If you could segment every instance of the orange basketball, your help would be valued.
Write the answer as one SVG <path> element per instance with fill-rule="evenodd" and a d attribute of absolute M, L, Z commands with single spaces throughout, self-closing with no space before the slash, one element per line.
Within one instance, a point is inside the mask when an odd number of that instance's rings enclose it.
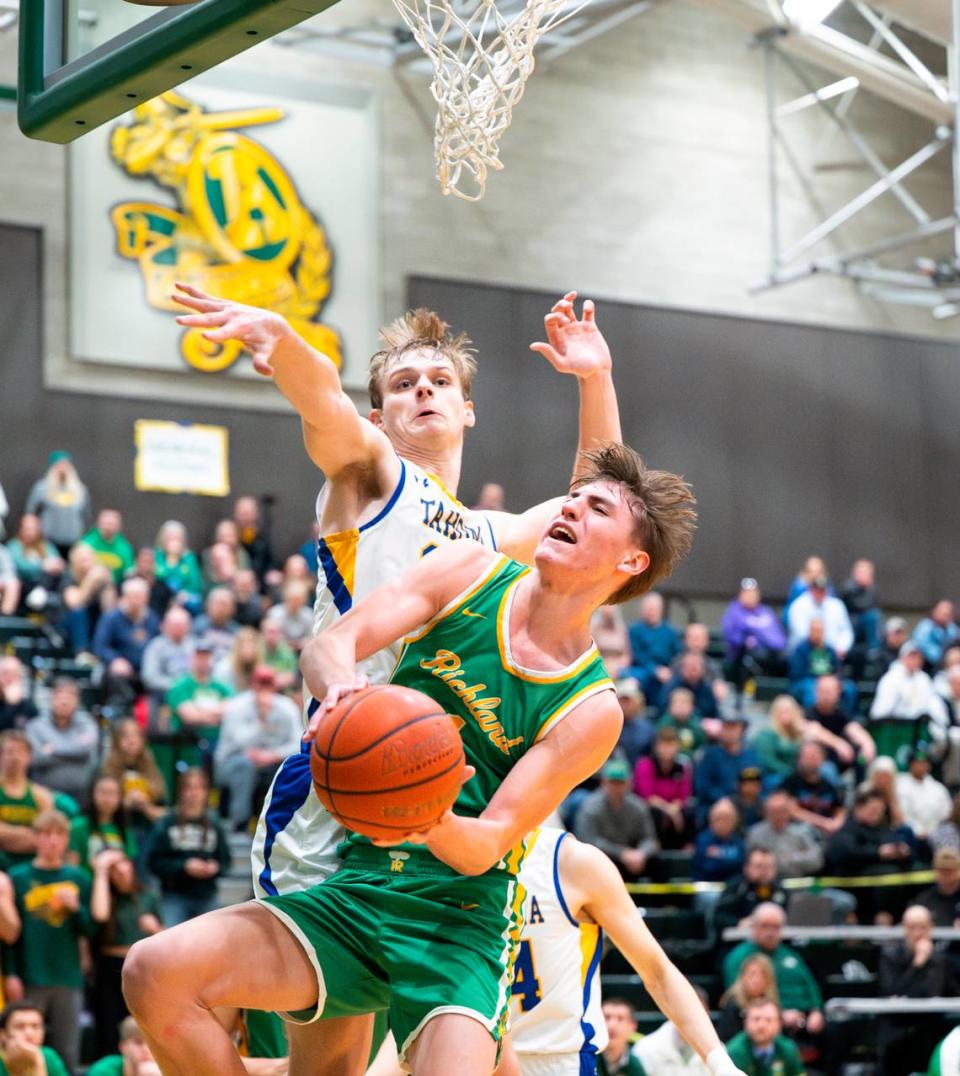
<path fill-rule="evenodd" d="M 465 761 L 462 743 L 453 719 L 432 699 L 418 691 L 395 685 L 380 685 L 356 692 L 322 717 L 310 754 L 314 789 L 327 810 L 347 828 L 374 839 L 401 840 L 406 834 L 430 828 L 453 804 L 462 785 Z"/>

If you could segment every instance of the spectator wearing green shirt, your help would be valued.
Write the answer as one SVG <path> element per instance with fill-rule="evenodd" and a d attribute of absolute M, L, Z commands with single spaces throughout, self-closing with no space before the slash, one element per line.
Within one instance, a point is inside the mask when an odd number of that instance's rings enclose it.
<path fill-rule="evenodd" d="M 9 730 L 0 735 L 0 854 L 4 863 L 12 865 L 31 861 L 36 853 L 37 845 L 33 824 L 40 813 L 53 808 L 53 797 L 50 789 L 29 780 L 27 775 L 32 761 L 33 747 L 25 733 L 18 730 Z"/>
<path fill-rule="evenodd" d="M 16 1001 L 6 1006 L 0 1016 L 0 1076 L 20 1076 L 25 1073 L 31 1076 L 69 1076 L 62 1060 L 54 1050 L 44 1044 L 45 1030 L 43 1012 L 30 1001 Z"/>
<path fill-rule="evenodd" d="M 198 738 L 212 743 L 216 741 L 227 701 L 232 695 L 231 690 L 225 685 L 213 679 L 214 646 L 201 638 L 197 644 L 191 657 L 189 674 L 175 682 L 168 693 L 166 700 L 171 712 L 171 726 L 174 731 L 182 729 L 191 731 Z"/>
<path fill-rule="evenodd" d="M 770 784 L 778 784 L 794 772 L 807 723 L 803 710 L 792 696 L 784 694 L 776 697 L 771 703 L 768 714 L 770 724 L 751 737 L 748 745 L 758 758 L 765 777 Z"/>
<path fill-rule="evenodd" d="M 83 869 L 92 875 L 94 859 L 105 849 L 115 849 L 136 858 L 136 848 L 132 833 L 128 827 L 120 781 L 114 776 L 100 774 L 92 787 L 90 806 L 85 812 L 72 819 L 69 849 L 66 857 L 68 862 Z"/>
<path fill-rule="evenodd" d="M 118 1046 L 118 1025 L 129 1013 L 123 998 L 121 983 L 121 971 L 125 957 L 134 943 L 161 930 L 159 900 L 153 892 L 144 887 L 137 875 L 133 862 L 122 850 L 111 848 L 100 851 L 93 861 L 94 872 L 91 899 L 91 917 L 98 926 L 94 958 L 95 962 L 92 1004 L 96 1034 L 96 1055 L 116 1053 Z"/>
<path fill-rule="evenodd" d="M 749 1003 L 746 1013 L 744 1030 L 734 1037 L 728 1044 L 728 1053 L 735 1064 L 748 1076 L 805 1076 L 805 1068 L 797 1046 L 781 1034 L 780 1012 L 773 1001 L 756 1000 Z"/>
<path fill-rule="evenodd" d="M 154 554 L 156 578 L 167 586 L 177 603 L 184 606 L 194 615 L 202 608 L 203 584 L 199 563 L 195 554 L 188 546 L 186 528 L 180 521 L 170 520 L 162 525 L 156 539 Z"/>
<path fill-rule="evenodd" d="M 726 957 L 723 964 L 724 983 L 727 989 L 732 986 L 744 961 L 752 954 L 760 952 L 768 956 L 774 966 L 778 991 L 782 1008 L 781 1022 L 789 1034 L 804 1028 L 809 1035 L 818 1036 L 823 1030 L 822 996 L 819 987 L 810 970 L 801 957 L 789 946 L 782 942 L 782 932 L 787 916 L 780 906 L 771 902 L 759 904 L 750 917 L 751 938 L 739 944 Z"/>
<path fill-rule="evenodd" d="M 94 550 L 97 560 L 110 571 L 115 585 L 119 585 L 125 575 L 134 565 L 135 553 L 131 544 L 122 532 L 122 518 L 120 512 L 114 509 L 103 509 L 98 513 L 95 526 L 81 537 L 80 541 Z"/>
<path fill-rule="evenodd" d="M 80 939 L 91 932 L 89 878 L 85 872 L 65 862 L 70 830 L 69 820 L 61 812 L 50 810 L 41 813 L 34 822 L 38 851 L 32 862 L 15 866 L 10 872 L 22 929 L 12 953 L 14 974 L 5 981 L 7 996 L 22 997 L 26 991 L 46 1018 L 51 1046 L 63 1058 L 68 1070 L 74 1071 L 79 1060 L 80 1018 L 83 996 L 83 973 L 81 969 Z"/>
<path fill-rule="evenodd" d="M 681 686 L 672 690 L 667 701 L 667 709 L 657 723 L 657 729 L 671 727 L 677 731 L 681 753 L 691 756 L 707 743 L 707 737 L 695 712 L 695 699 L 692 691 Z"/>
<path fill-rule="evenodd" d="M 159 1071 L 150 1049 L 133 1017 L 127 1016 L 119 1026 L 118 1052 L 101 1058 L 88 1069 L 87 1076 L 147 1076 Z"/>
<path fill-rule="evenodd" d="M 299 682 L 299 666 L 298 657 L 294 650 L 284 639 L 282 622 L 274 618 L 265 618 L 261 625 L 262 645 L 262 663 L 272 667 L 277 675 L 278 690 L 288 692 L 296 688 Z"/>

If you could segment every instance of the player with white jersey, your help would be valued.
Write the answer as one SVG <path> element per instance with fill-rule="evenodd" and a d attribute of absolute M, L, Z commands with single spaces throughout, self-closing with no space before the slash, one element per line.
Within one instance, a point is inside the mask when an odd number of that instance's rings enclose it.
<path fill-rule="evenodd" d="M 301 416 L 306 450 L 327 479 L 320 506 L 318 621 L 325 623 L 348 610 L 359 596 L 388 582 L 437 546 L 469 536 L 528 564 L 545 523 L 556 513 L 558 501 L 551 501 L 518 515 L 500 512 L 472 514 L 456 499 L 465 431 L 476 422 L 469 389 L 475 366 L 465 336 L 451 337 L 444 322 L 427 311 L 413 311 L 381 332 L 386 347 L 371 359 L 369 382 L 372 411 L 364 420 L 342 388 L 335 364 L 305 343 L 278 314 L 210 296 L 180 284 L 177 299 L 195 312 L 177 318 L 181 324 L 202 328 L 210 341 L 240 340 L 258 372 L 271 377 Z M 307 753 L 285 760 L 275 779 L 259 823 L 253 851 L 256 895 L 297 892 L 316 884 L 337 868 L 336 847 L 343 833 L 312 794 Z M 586 302 L 582 320 L 575 317 L 572 292 L 556 305 L 546 319 L 548 343 L 530 345 L 560 372 L 576 376 L 580 392 L 580 430 L 578 453 L 621 437 L 609 352 L 595 324 L 592 303 Z M 351 1076 L 364 1070 L 371 1029 L 369 1017 L 351 1017 L 291 1028 L 290 1076 Z M 378 654 L 367 674 L 382 679 L 392 669 L 393 659 Z"/>
<path fill-rule="evenodd" d="M 659 1008 L 689 1041 L 718 1042 L 703 1059 L 712 1076 L 744 1076 L 718 1041 L 698 996 L 651 934 L 611 860 L 598 848 L 581 842 L 561 829 L 540 827 L 521 867 L 520 880 L 526 891 L 523 933 L 515 963 L 511 1005 L 511 1037 L 513 1057 L 504 1058 L 497 1076 L 595 1076 L 598 1056 L 608 1042 L 601 1006 L 599 969 L 604 932 L 638 973 Z"/>

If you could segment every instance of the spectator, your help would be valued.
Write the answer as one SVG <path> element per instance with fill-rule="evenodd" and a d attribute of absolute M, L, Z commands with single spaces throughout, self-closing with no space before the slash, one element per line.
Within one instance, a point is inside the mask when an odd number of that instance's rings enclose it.
<path fill-rule="evenodd" d="M 226 834 L 220 824 L 208 811 L 209 781 L 202 768 L 190 768 L 179 776 L 176 807 L 156 823 L 149 842 L 147 858 L 150 871 L 160 880 L 162 891 L 162 921 L 166 927 L 173 926 L 211 910 L 216 906 L 217 876 L 230 865 L 230 849 Z"/>
<path fill-rule="evenodd" d="M 649 700 L 655 701 L 661 685 L 670 680 L 672 675 L 670 665 L 681 649 L 679 633 L 664 617 L 664 606 L 662 596 L 656 592 L 650 592 L 642 598 L 640 605 L 640 619 L 632 624 L 628 630 L 633 664 L 629 674 L 638 677 Z"/>
<path fill-rule="evenodd" d="M 748 848 L 742 874 L 732 877 L 727 881 L 715 907 L 714 916 L 714 926 L 720 937 L 727 928 L 747 926 L 749 918 L 760 904 L 771 902 L 782 908 L 786 908 L 787 896 L 777 879 L 777 863 L 773 852 L 762 846 L 756 845 Z M 721 1038 L 725 1039 L 729 1037 L 721 1032 Z"/>
<path fill-rule="evenodd" d="M 500 512 L 505 511 L 505 493 L 503 487 L 497 482 L 486 482 L 482 486 L 474 509 L 480 511 L 493 511 Z"/>
<path fill-rule="evenodd" d="M 0 732 L 16 728 L 22 729 L 28 722 L 37 716 L 38 711 L 34 703 L 28 696 L 27 690 L 28 686 L 26 669 L 14 654 L 0 655 Z"/>
<path fill-rule="evenodd" d="M 918 645 L 929 669 L 933 670 L 941 663 L 945 650 L 960 640 L 960 629 L 955 622 L 955 612 L 953 603 L 948 600 L 940 600 L 934 606 L 927 617 L 919 622 L 913 632 L 912 641 Z"/>
<path fill-rule="evenodd" d="M 750 829 L 747 839 L 748 848 L 759 847 L 771 851 L 776 859 L 778 876 L 782 878 L 792 878 L 816 875 L 823 865 L 823 853 L 814 830 L 803 822 L 792 820 L 795 804 L 788 792 L 778 788 L 769 794 L 764 810 L 764 821 L 758 823 Z"/>
<path fill-rule="evenodd" d="M 892 663 L 877 685 L 876 693 L 870 710 L 871 732 L 881 753 L 892 756 L 899 762 L 907 750 L 920 744 L 929 744 L 932 739 L 945 744 L 947 719 L 944 703 L 934 690 L 931 678 L 923 669 L 923 654 L 918 643 L 912 640 L 902 646 L 898 660 Z"/>
<path fill-rule="evenodd" d="M 934 850 L 938 850 L 942 848 L 950 848 L 960 853 L 960 792 L 953 799 L 950 817 L 936 828 L 931 835 L 930 843 Z"/>
<path fill-rule="evenodd" d="M 230 652 L 233 644 L 233 638 L 240 626 L 234 618 L 236 606 L 232 593 L 227 588 L 217 587 L 210 591 L 205 602 L 205 612 L 196 618 L 194 632 L 196 639 L 212 647 L 216 660 L 220 660 Z"/>
<path fill-rule="evenodd" d="M 797 1046 L 782 1034 L 781 1014 L 776 1002 L 757 999 L 748 1005 L 744 1020 L 744 1030 L 728 1043 L 728 1052 L 732 1061 L 748 1076 L 805 1076 L 805 1066 Z"/>
<path fill-rule="evenodd" d="M 780 787 L 792 798 L 792 816 L 795 820 L 806 824 L 824 837 L 828 837 L 839 830 L 846 820 L 846 813 L 840 788 L 824 774 L 825 750 L 820 744 L 811 740 L 803 744 L 798 755 L 796 771 L 786 778 Z"/>
<path fill-rule="evenodd" d="M 93 859 L 93 879 L 91 895 L 91 918 L 98 928 L 95 947 L 94 983 L 92 997 L 97 1056 L 114 1053 L 118 1050 L 118 1025 L 128 1014 L 121 987 L 121 971 L 126 954 L 135 942 L 159 932 L 162 928 L 158 900 L 138 879 L 133 861 L 118 848 L 101 850 Z"/>
<path fill-rule="evenodd" d="M 814 555 L 807 558 L 791 584 L 785 606 L 785 614 L 789 607 L 801 594 L 806 593 L 812 581 L 816 578 L 829 576 L 825 562 L 821 557 Z M 833 586 L 828 582 L 827 588 L 830 595 L 834 593 Z"/>
<path fill-rule="evenodd" d="M 854 634 L 846 608 L 841 600 L 828 594 L 828 579 L 822 575 L 812 579 L 807 590 L 790 604 L 787 616 L 789 646 L 792 652 L 810 633 L 810 622 L 814 619 L 820 619 L 824 626 L 824 640 L 836 653 L 842 662 L 853 645 Z"/>
<path fill-rule="evenodd" d="M 260 662 L 261 638 L 255 628 L 241 627 L 234 636 L 233 645 L 229 654 L 214 665 L 213 678 L 218 682 L 229 688 L 233 694 L 247 691 L 251 688 L 253 672 Z"/>
<path fill-rule="evenodd" d="M 926 842 L 936 827 L 949 818 L 952 810 L 951 796 L 945 786 L 931 775 L 931 766 L 928 754 L 921 749 L 915 749 L 909 756 L 908 771 L 896 777 L 896 792 L 905 822 L 919 840 Z"/>
<path fill-rule="evenodd" d="M 795 698 L 805 707 L 813 706 L 816 683 L 819 677 L 826 675 L 840 676 L 841 664 L 836 651 L 825 643 L 824 625 L 820 619 L 815 618 L 810 621 L 808 637 L 799 644 L 790 656 L 789 665 L 790 689 Z M 851 681 L 841 680 L 843 706 L 849 712 L 854 712 L 856 707 L 856 687 Z"/>
<path fill-rule="evenodd" d="M 208 549 L 204 551 L 204 569 L 202 574 L 203 590 L 204 595 L 208 594 L 211 589 L 218 586 L 232 588 L 239 570 L 237 552 L 224 543 L 216 542 Z"/>
<path fill-rule="evenodd" d="M 312 593 L 316 586 L 316 573 L 312 573 L 307 560 L 297 552 L 287 557 L 283 566 L 283 587 L 292 582 L 302 583 L 307 587 L 308 593 Z"/>
<path fill-rule="evenodd" d="M 245 550 L 250 559 L 250 564 L 262 586 L 275 585 L 280 575 L 275 571 L 275 561 L 269 539 L 261 526 L 259 505 L 253 496 L 244 496 L 237 499 L 234 506 L 233 518 L 239 534 L 241 547 Z"/>
<path fill-rule="evenodd" d="M 614 756 L 603 766 L 600 787 L 585 798 L 577 814 L 575 829 L 576 835 L 580 840 L 597 846 L 612 859 L 626 880 L 633 881 L 644 875 L 649 861 L 660 851 L 650 807 L 627 789 L 631 775 L 627 761 Z"/>
<path fill-rule="evenodd" d="M 318 543 L 321 531 L 319 522 L 315 519 L 311 522 L 311 537 L 300 546 L 299 553 L 307 562 L 312 574 L 316 576 L 319 568 Z"/>
<path fill-rule="evenodd" d="M 263 617 L 263 606 L 258 587 L 258 581 L 252 570 L 245 569 L 237 572 L 233 579 L 232 592 L 235 602 L 235 610 L 234 617 L 239 625 L 260 628 Z"/>
<path fill-rule="evenodd" d="M 749 828 L 761 821 L 763 816 L 763 796 L 762 773 L 759 767 L 753 766 L 748 766 L 741 769 L 738 779 L 737 792 L 733 798 L 733 802 L 738 812 L 741 834 L 745 835 Z"/>
<path fill-rule="evenodd" d="M 17 864 L 31 861 L 36 853 L 36 836 L 33 825 L 38 815 L 53 808 L 53 798 L 49 790 L 29 780 L 27 776 L 32 757 L 31 742 L 24 733 L 17 730 L 9 730 L 0 735 L 0 851 L 6 864 Z"/>
<path fill-rule="evenodd" d="M 28 608 L 39 610 L 46 608 L 52 595 L 58 594 L 66 564 L 54 545 L 44 537 L 38 516 L 26 512 L 21 518 L 16 537 L 8 543 L 7 548 L 13 559 L 17 574 L 20 579 Z"/>
<path fill-rule="evenodd" d="M 13 557 L 6 547 L 0 544 L 0 615 L 9 616 L 15 615 L 19 606 L 22 589 L 22 585 L 17 573 L 15 562 Z"/>
<path fill-rule="evenodd" d="M 879 678 L 889 667 L 892 662 L 898 659 L 900 651 L 904 643 L 908 641 L 907 621 L 903 618 L 896 616 L 888 619 L 884 626 L 883 638 L 874 663 L 874 675 Z"/>
<path fill-rule="evenodd" d="M 693 821 L 689 803 L 692 792 L 692 768 L 688 760 L 678 758 L 680 745 L 677 731 L 671 727 L 664 727 L 657 731 L 651 756 L 641 757 L 636 763 L 634 771 L 634 791 L 651 808 L 659 842 L 662 848 L 675 849 L 687 846 L 692 839 Z"/>
<path fill-rule="evenodd" d="M 594 615 L 591 625 L 591 631 L 608 673 L 614 680 L 623 677 L 631 663 L 631 653 L 628 633 L 620 606 L 605 605 L 600 607 Z"/>
<path fill-rule="evenodd" d="M 258 810 L 279 764 L 288 755 L 295 754 L 300 750 L 302 726 L 299 711 L 294 703 L 276 692 L 276 677 L 270 666 L 258 666 L 254 671 L 250 690 L 234 697 L 226 705 L 214 757 L 214 769 L 217 785 L 230 793 L 230 823 L 236 831 L 245 829 L 256 805 Z"/>
<path fill-rule="evenodd" d="M 757 580 L 748 577 L 741 580 L 738 596 L 727 608 L 723 615 L 721 630 L 726 646 L 726 659 L 730 676 L 740 689 L 749 678 L 764 674 L 771 675 L 778 674 L 783 668 L 782 653 L 786 644 L 786 637 L 780 620 L 770 607 L 761 603 L 761 594 Z"/>
<path fill-rule="evenodd" d="M 769 723 L 749 739 L 749 746 L 759 760 L 761 769 L 770 787 L 777 784 L 794 771 L 801 746 L 804 740 L 807 722 L 802 709 L 793 697 L 784 694 L 777 696 L 772 702 L 768 713 Z"/>
<path fill-rule="evenodd" d="M 623 726 L 618 743 L 619 749 L 625 756 L 630 766 L 635 767 L 639 758 L 648 754 L 653 743 L 655 732 L 654 724 L 646 715 L 646 701 L 638 681 L 633 676 L 616 681 L 617 696 L 623 715 Z"/>
<path fill-rule="evenodd" d="M 173 602 L 173 593 L 165 582 L 157 578 L 157 565 L 153 546 L 146 546 L 137 551 L 133 570 L 128 575 L 142 579 L 147 583 L 150 591 L 149 606 L 159 619 L 163 618 Z"/>
<path fill-rule="evenodd" d="M 147 1067 L 154 1062 L 153 1055 L 133 1017 L 128 1016 L 120 1023 L 118 1053 L 103 1057 L 88 1069 L 87 1076 L 148 1076 Z"/>
<path fill-rule="evenodd" d="M 697 834 L 691 866 L 691 877 L 696 881 L 724 882 L 741 873 L 745 858 L 744 842 L 738 831 L 739 820 L 735 806 L 730 799 L 722 798 L 714 803 L 708 813 L 708 827 Z"/>
<path fill-rule="evenodd" d="M 905 824 L 904 815 L 899 802 L 897 787 L 897 767 L 893 759 L 888 756 L 878 756 L 868 766 L 866 780 L 861 784 L 860 789 L 874 789 L 884 798 L 885 808 L 883 820 L 884 824 L 896 830 L 901 830 Z M 912 833 L 904 835 L 909 841 L 912 837 Z"/>
<path fill-rule="evenodd" d="M 872 873 L 876 874 L 909 869 L 913 858 L 911 846 L 893 829 L 884 823 L 885 801 L 877 791 L 870 789 L 856 793 L 851 814 L 842 827 L 828 840 L 825 851 L 828 872 L 844 876 Z M 881 914 L 888 911 L 888 895 L 879 890 L 861 890 L 861 900 L 858 906 L 861 919 L 870 917 L 870 913 Z"/>
<path fill-rule="evenodd" d="M 30 1000 L 10 1002 L 0 1014 L 0 1076 L 69 1076 L 61 1056 L 45 1044 L 46 1035 L 43 1011 Z"/>
<path fill-rule="evenodd" d="M 69 846 L 66 861 L 92 875 L 94 861 L 101 851 L 111 849 L 135 857 L 136 849 L 132 832 L 128 826 L 122 798 L 121 784 L 115 777 L 101 774 L 95 781 L 91 794 L 91 801 L 87 811 L 72 819 Z"/>
<path fill-rule="evenodd" d="M 675 674 L 679 671 L 680 657 L 685 653 L 692 653 L 700 655 L 704 661 L 705 676 L 719 693 L 717 701 L 721 701 L 725 696 L 725 685 L 721 663 L 709 655 L 710 639 L 710 633 L 708 628 L 703 622 L 691 621 L 685 627 L 683 633 L 681 655 L 673 660 L 672 669 Z"/>
<path fill-rule="evenodd" d="M 97 562 L 94 551 L 88 546 L 78 542 L 69 552 L 69 567 L 64 577 L 62 599 L 65 612 L 61 625 L 71 650 L 78 655 L 88 654 L 102 613 L 111 607 L 115 598 L 110 571 Z"/>
<path fill-rule="evenodd" d="M 596 1076 L 645 1076 L 646 1069 L 630 1050 L 630 1039 L 636 1032 L 637 1026 L 631 1005 L 627 1001 L 617 998 L 605 998 L 602 1007 L 608 1040 L 607 1045 L 601 1053 L 596 1056 Z"/>
<path fill-rule="evenodd" d="M 107 704 L 122 707 L 130 706 L 143 687 L 140 675 L 144 651 L 149 641 L 157 635 L 159 628 L 158 618 L 149 606 L 150 587 L 145 580 L 133 576 L 123 582 L 117 608 L 104 615 L 99 622 L 94 639 L 94 653 L 105 666 L 104 687 Z"/>
<path fill-rule="evenodd" d="M 666 712 L 659 720 L 656 726 L 657 730 L 671 728 L 675 730 L 679 739 L 680 750 L 687 755 L 692 755 L 707 743 L 707 738 L 700 721 L 695 712 L 695 700 L 692 692 L 685 688 L 678 687 L 673 689 L 667 697 Z"/>
<path fill-rule="evenodd" d="M 27 725 L 26 731 L 32 750 L 31 776 L 55 791 L 65 793 L 81 804 L 86 802 L 90 782 L 97 760 L 99 740 L 98 728 L 92 717 L 80 708 L 79 690 L 75 681 L 68 678 L 58 678 L 54 683 L 49 702 L 49 713 L 42 713 Z"/>
<path fill-rule="evenodd" d="M 855 664 L 857 675 L 862 675 L 868 657 L 876 651 L 881 642 L 881 612 L 875 588 L 875 564 L 868 559 L 859 557 L 852 566 L 849 578 L 842 587 L 840 597 L 847 609 L 854 631 L 854 643 L 851 654 Z"/>
<path fill-rule="evenodd" d="M 650 1076 L 706 1076 L 708 1070 L 695 1052 L 682 1037 L 674 1024 L 667 1021 L 651 1033 L 644 1036 L 633 1047 L 632 1054 L 643 1066 L 642 1071 Z M 692 986 L 704 1008 L 708 1009 L 708 997 L 700 986 Z"/>
<path fill-rule="evenodd" d="M 743 1030 L 745 1014 L 749 1005 L 759 1000 L 770 1002 L 776 1006 L 779 1014 L 779 999 L 774 968 L 769 958 L 761 953 L 756 953 L 744 961 L 735 980 L 729 989 L 724 992 L 719 1001 L 720 1014 L 717 1023 L 717 1033 L 723 1042 L 728 1042 Z M 759 850 L 755 850 L 754 856 L 767 855 Z M 769 855 L 771 871 L 773 868 L 773 857 Z"/>
<path fill-rule="evenodd" d="M 273 668 L 277 676 L 278 689 L 285 692 L 293 690 L 299 682 L 299 663 L 297 655 L 283 638 L 281 622 L 267 618 L 262 622 L 260 658 L 261 662 Z"/>
<path fill-rule="evenodd" d="M 44 534 L 57 548 L 62 557 L 66 557 L 69 550 L 82 536 L 87 526 L 90 513 L 90 500 L 88 491 L 78 476 L 69 453 L 62 450 L 56 450 L 50 453 L 47 473 L 33 484 L 27 499 L 25 511 L 39 516 Z"/>
<path fill-rule="evenodd" d="M 312 608 L 307 604 L 310 593 L 308 586 L 302 582 L 290 582 L 283 587 L 283 603 L 275 605 L 268 611 L 266 619 L 278 621 L 282 627 L 285 641 L 298 652 L 312 636 L 314 614 Z"/>
<path fill-rule="evenodd" d="M 125 576 L 134 566 L 135 557 L 132 545 L 122 532 L 122 518 L 120 512 L 114 509 L 102 509 L 97 516 L 95 526 L 79 540 L 92 548 L 99 563 L 103 564 L 111 573 L 114 584 L 119 586 Z"/>
<path fill-rule="evenodd" d="M 186 528 L 180 521 L 169 520 L 161 526 L 156 538 L 155 551 L 156 578 L 167 586 L 177 602 L 193 614 L 199 611 L 202 599 L 203 587 L 199 564 L 195 554 L 188 545 Z"/>
<path fill-rule="evenodd" d="M 730 713 L 723 716 L 718 742 L 705 748 L 694 772 L 694 789 L 702 809 L 708 807 L 722 797 L 730 797 L 736 794 L 740 771 L 747 767 L 759 767 L 759 760 L 751 749 L 744 747 L 745 718 L 740 714 Z"/>
<path fill-rule="evenodd" d="M 124 808 L 139 839 L 166 810 L 167 788 L 143 731 L 134 719 L 128 718 L 115 722 L 111 729 L 110 745 L 101 770 L 102 775 L 111 776 L 120 781 Z"/>
<path fill-rule="evenodd" d="M 854 717 L 841 706 L 842 691 L 839 678 L 827 675 L 817 679 L 813 706 L 807 710 L 808 725 L 808 735 L 822 743 L 827 749 L 830 760 L 841 770 L 850 769 L 860 756 L 868 764 L 876 755 L 877 751 L 872 737 Z"/>
<path fill-rule="evenodd" d="M 913 904 L 902 914 L 903 939 L 884 948 L 880 958 L 879 981 L 881 995 L 911 998 L 929 998 L 950 996 L 958 992 L 946 956 L 935 948 L 932 938 L 933 921 L 929 909 Z M 879 1027 L 879 1076 L 900 1076 L 925 1067 L 935 1046 L 943 1035 L 943 1018 L 938 1014 L 891 1015 L 885 1017 Z"/>
<path fill-rule="evenodd" d="M 196 643 L 191 659 L 189 674 L 176 682 L 166 697 L 171 713 L 171 725 L 174 730 L 187 729 L 199 739 L 213 743 L 218 736 L 227 701 L 232 695 L 230 689 L 212 677 L 214 653 L 211 643 L 202 639 Z"/>
<path fill-rule="evenodd" d="M 949 674 L 951 669 L 956 668 L 960 671 L 960 646 L 954 645 L 944 651 L 941 668 L 933 677 L 934 690 L 940 695 L 945 698 L 951 694 L 949 682 Z"/>
<path fill-rule="evenodd" d="M 945 743 L 936 745 L 942 756 L 942 775 L 944 782 L 953 787 L 960 785 L 960 664 L 953 664 L 934 679 L 934 686 L 944 705 L 948 724 L 945 731 Z M 955 653 L 960 654 L 960 648 L 951 648 L 948 654 Z M 938 681 L 944 685 L 942 691 L 938 686 Z"/>
<path fill-rule="evenodd" d="M 775 971 L 777 988 L 783 1008 L 782 1017 L 784 1027 L 791 1033 L 803 1027 L 812 1035 L 817 1036 L 823 1031 L 824 1023 L 821 992 L 813 975 L 801 956 L 781 939 L 787 915 L 782 908 L 772 903 L 760 904 L 753 914 L 750 921 L 751 938 L 741 943 L 728 954 L 723 963 L 724 982 L 728 988 L 733 984 L 745 960 L 756 953 L 762 953 L 772 961 Z"/>
<path fill-rule="evenodd" d="M 39 814 L 34 822 L 37 846 L 36 858 L 11 869 L 10 877 L 22 926 L 12 957 L 13 976 L 5 982 L 7 996 L 22 996 L 25 990 L 47 1019 L 50 1046 L 61 1056 L 69 1072 L 76 1071 L 79 1059 L 80 1021 L 83 998 L 83 974 L 81 966 L 81 939 L 91 932 L 89 908 L 90 882 L 83 870 L 65 863 L 70 827 L 68 819 L 59 811 L 49 810 Z"/>
<path fill-rule="evenodd" d="M 960 925 L 960 852 L 952 848 L 940 848 L 934 853 L 933 866 L 936 880 L 934 885 L 921 891 L 916 898 L 915 903 L 926 908 L 930 911 L 935 927 L 955 927 Z"/>
<path fill-rule="evenodd" d="M 688 651 L 681 654 L 677 661 L 678 670 L 661 689 L 661 697 L 667 700 L 676 688 L 683 687 L 693 694 L 697 715 L 701 718 L 715 718 L 719 715 L 718 697 L 713 685 L 707 677 L 704 655 Z"/>
<path fill-rule="evenodd" d="M 150 640 L 144 650 L 141 666 L 141 678 L 155 709 L 161 704 L 175 682 L 187 674 L 194 645 L 190 635 L 192 621 L 189 612 L 180 606 L 173 606 L 166 613 L 160 625 L 159 634 Z"/>
<path fill-rule="evenodd" d="M 233 571 L 251 569 L 251 563 L 249 555 L 241 545 L 239 531 L 234 519 L 223 519 L 218 522 L 215 528 L 213 542 L 210 547 L 204 550 L 201 559 L 201 573 L 205 583 L 215 576 L 212 570 L 211 556 L 213 547 L 218 545 L 226 547 L 230 554 L 230 562 L 233 567 Z"/>

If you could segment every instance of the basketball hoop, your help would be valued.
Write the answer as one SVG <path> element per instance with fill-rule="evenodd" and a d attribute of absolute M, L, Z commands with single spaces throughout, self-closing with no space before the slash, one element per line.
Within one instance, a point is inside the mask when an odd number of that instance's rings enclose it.
<path fill-rule="evenodd" d="M 528 0 L 520 12 L 512 16 L 497 9 L 497 0 L 393 0 L 395 7 L 434 67 L 431 91 L 438 106 L 434 142 L 436 173 L 442 192 L 475 202 L 483 197 L 488 169 L 502 170 L 498 141 L 511 122 L 512 110 L 522 96 L 527 82 L 535 67 L 534 48 L 542 36 L 581 9 L 589 0 Z"/>

